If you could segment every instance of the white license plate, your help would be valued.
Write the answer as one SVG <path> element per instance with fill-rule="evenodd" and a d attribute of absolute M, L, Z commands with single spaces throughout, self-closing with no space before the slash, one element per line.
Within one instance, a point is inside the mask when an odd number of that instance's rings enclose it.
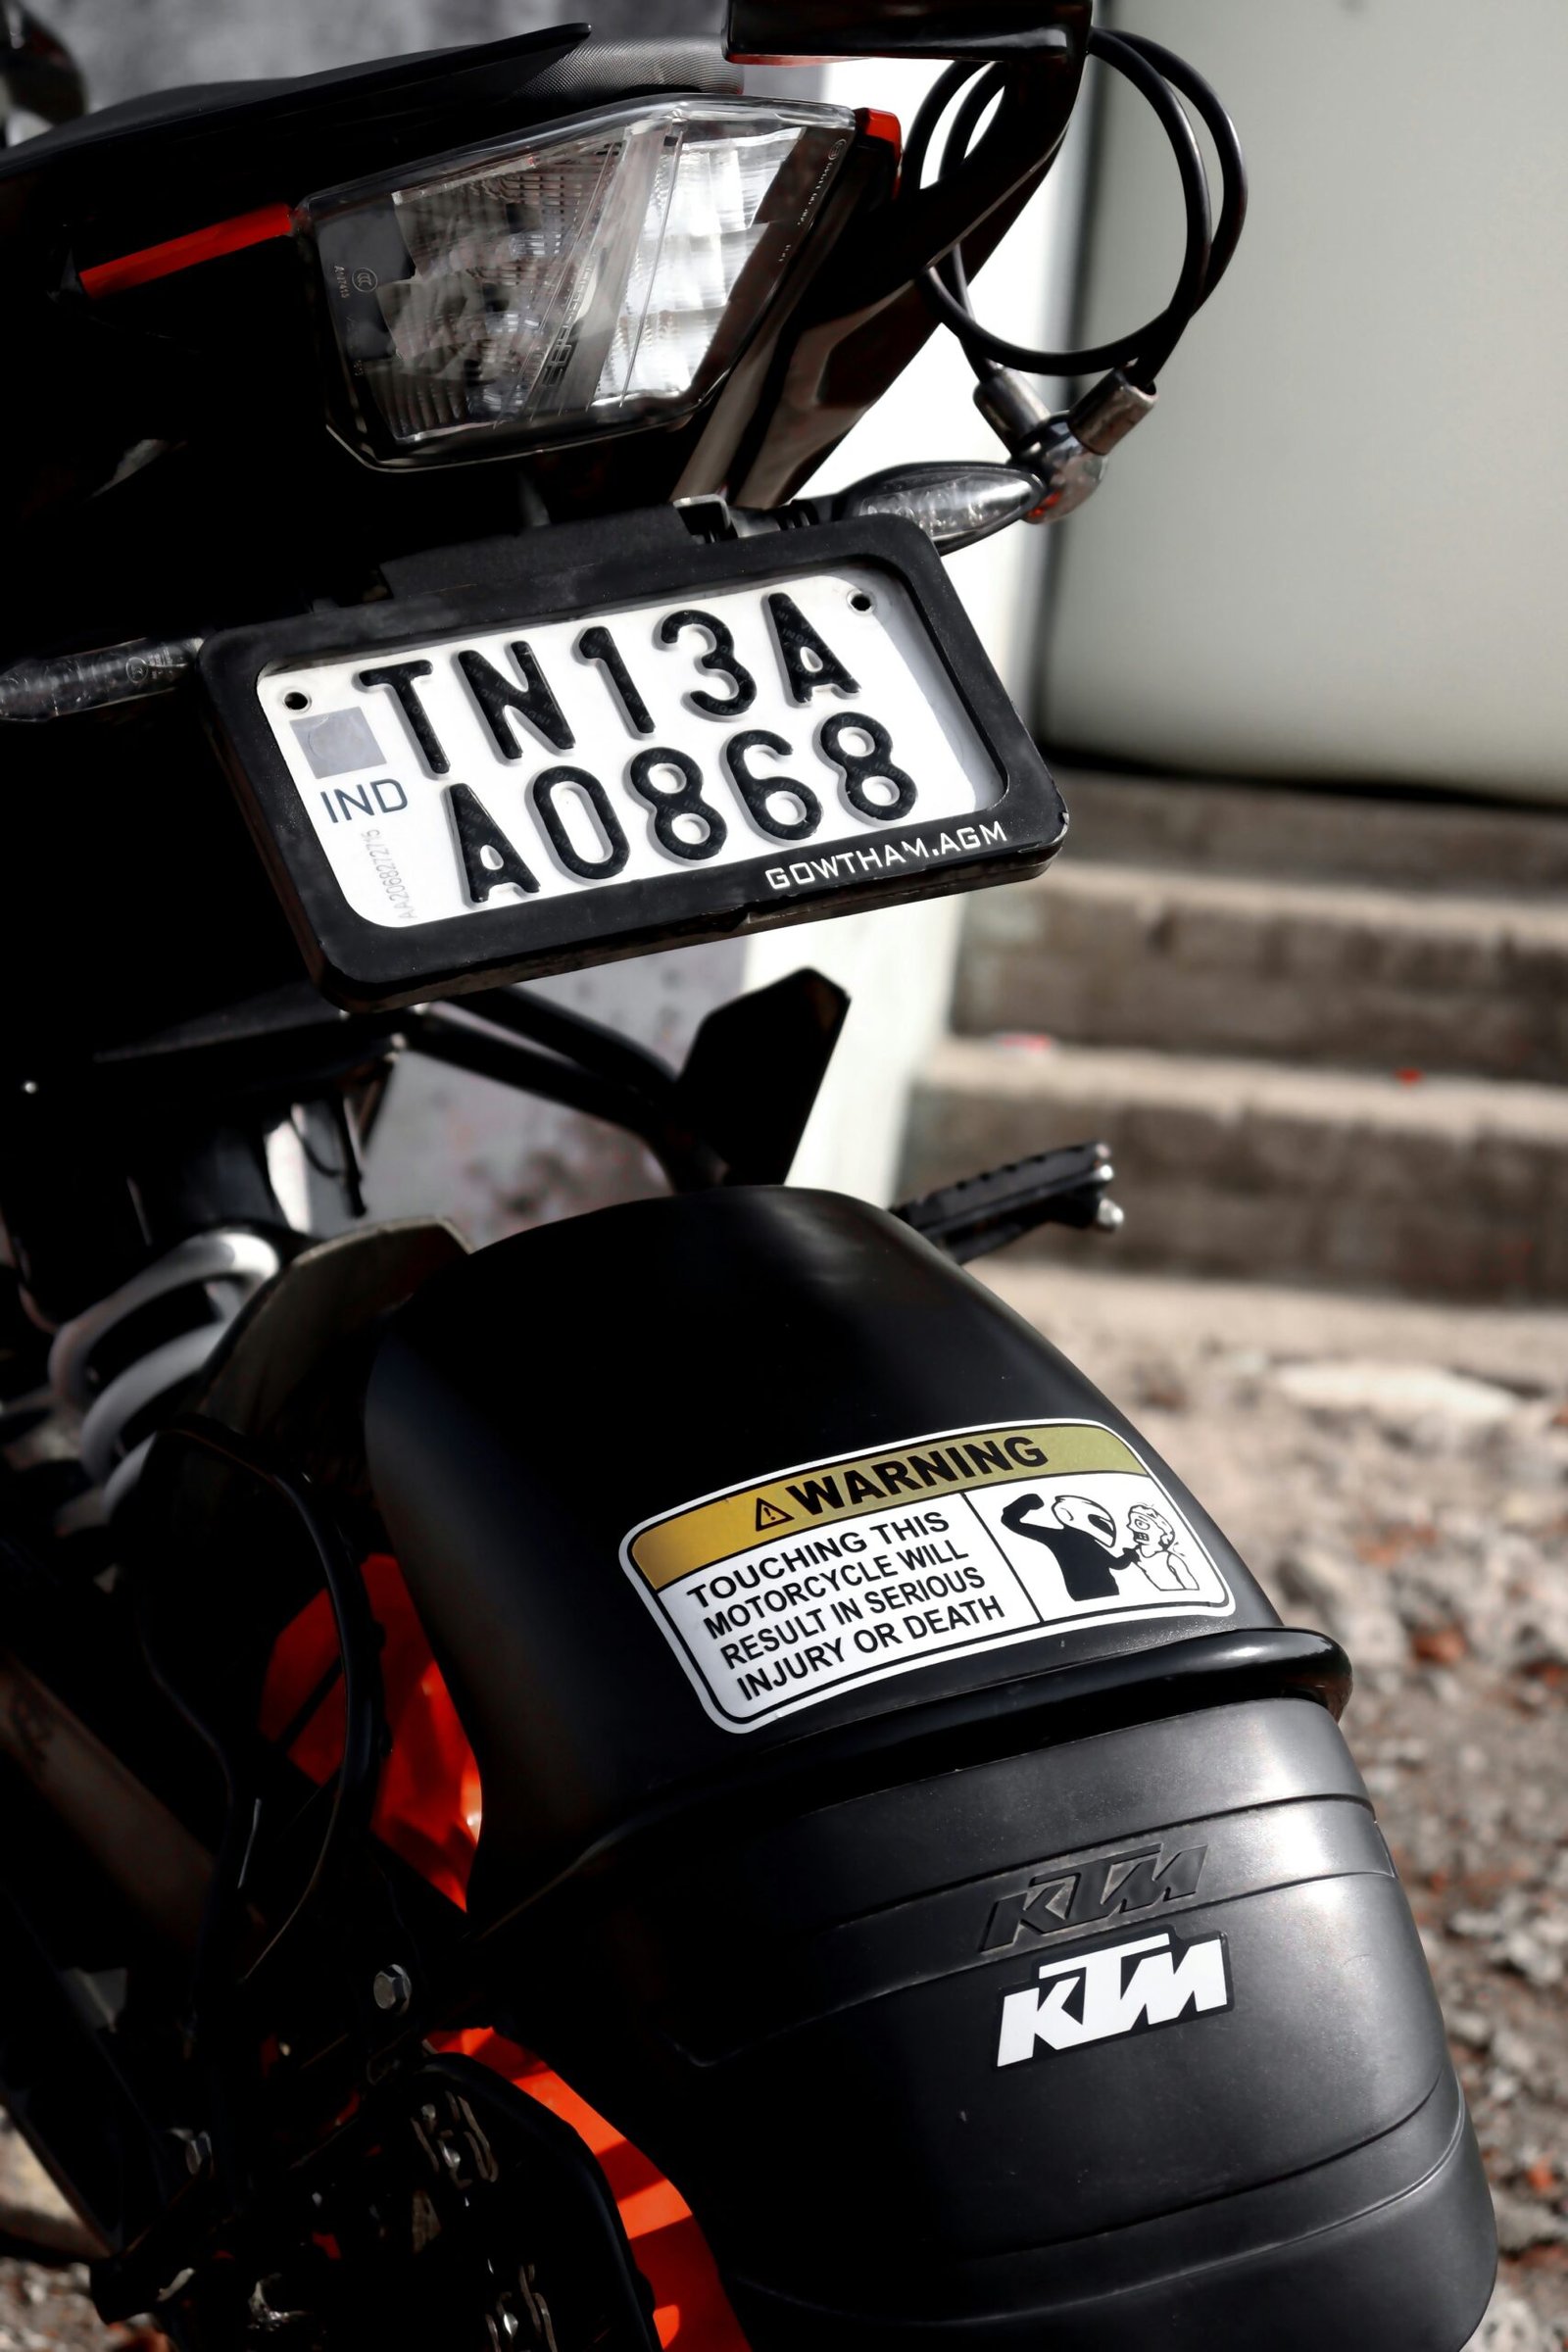
<path fill-rule="evenodd" d="M 540 623 L 456 632 L 398 650 L 268 667 L 255 691 L 309 825 L 347 905 L 367 923 L 395 930 L 765 860 L 767 890 L 782 896 L 873 875 L 890 882 L 941 854 L 942 837 L 907 838 L 936 821 L 953 827 L 950 855 L 969 855 L 1004 840 L 993 810 L 1004 783 L 903 583 L 885 567 L 847 564 Z"/>

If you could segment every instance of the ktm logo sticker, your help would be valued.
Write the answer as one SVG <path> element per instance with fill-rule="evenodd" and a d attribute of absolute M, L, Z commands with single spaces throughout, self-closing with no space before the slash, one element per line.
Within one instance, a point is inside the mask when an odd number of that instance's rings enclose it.
<path fill-rule="evenodd" d="M 1006 1951 L 1029 1936 L 1058 1936 L 1107 1923 L 1117 1917 L 1195 1898 L 1208 1851 L 1204 1844 L 1167 1854 L 1156 1844 L 1081 1863 L 1059 1864 L 1037 1871 L 1026 1886 L 999 1898 L 993 1905 L 980 1945 L 981 1952 Z"/>
<path fill-rule="evenodd" d="M 1046 1963 L 1038 1971 L 1040 1984 L 1004 1996 L 996 2063 L 999 2068 L 1021 2064 L 1035 2058 L 1172 2025 L 1199 2014 L 1231 2009 L 1233 2000 L 1225 1937 L 1219 1934 L 1184 1941 L 1169 1931 Z"/>

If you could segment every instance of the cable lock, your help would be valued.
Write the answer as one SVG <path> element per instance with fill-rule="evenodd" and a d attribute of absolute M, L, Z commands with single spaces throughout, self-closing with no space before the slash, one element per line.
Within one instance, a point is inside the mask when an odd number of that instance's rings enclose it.
<path fill-rule="evenodd" d="M 975 402 L 1016 461 L 1025 459 L 1043 480 L 1046 495 L 1030 519 L 1052 520 L 1079 506 L 1098 484 L 1108 454 L 1154 405 L 1156 379 L 1192 320 L 1228 270 L 1245 222 L 1248 197 L 1245 159 L 1235 125 L 1213 89 L 1187 62 L 1153 39 L 1093 28 L 1087 50 L 1128 79 L 1153 109 L 1172 148 L 1182 185 L 1186 230 L 1178 282 L 1165 309 L 1127 335 L 1077 351 L 1054 352 L 1019 345 L 986 327 L 974 315 L 960 247 L 924 274 L 921 287 L 932 310 L 956 334 L 979 380 Z M 939 77 L 909 129 L 901 201 L 917 196 L 933 141 L 950 105 L 969 85 L 944 144 L 937 181 L 958 170 L 968 158 L 984 116 L 1005 86 L 1008 68 L 958 62 Z M 1068 411 L 1055 414 L 1021 377 L 1025 374 L 1071 378 L 1103 368 L 1109 371 Z M 1221 176 L 1221 207 L 1215 223 L 1203 155 L 1182 100 L 1191 106 L 1215 142 Z"/>

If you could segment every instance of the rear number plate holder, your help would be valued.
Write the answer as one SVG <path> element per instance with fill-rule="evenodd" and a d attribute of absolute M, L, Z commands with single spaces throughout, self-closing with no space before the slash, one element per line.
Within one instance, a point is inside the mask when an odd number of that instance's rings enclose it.
<path fill-rule="evenodd" d="M 314 977 L 329 998 L 356 1010 L 390 1007 L 669 946 L 967 887 L 1039 870 L 1066 828 L 1059 796 L 926 540 L 910 524 L 875 519 L 711 546 L 674 535 L 656 552 L 551 562 L 551 531 L 518 540 L 516 579 L 504 585 L 294 618 L 211 638 L 200 657 L 210 713 L 229 773 Z"/>

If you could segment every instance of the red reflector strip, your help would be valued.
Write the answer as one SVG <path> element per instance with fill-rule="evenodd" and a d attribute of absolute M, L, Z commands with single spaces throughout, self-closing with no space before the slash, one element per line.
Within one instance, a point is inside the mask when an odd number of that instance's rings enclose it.
<path fill-rule="evenodd" d="M 858 110 L 857 122 L 861 135 L 890 146 L 901 158 L 903 151 L 903 132 L 900 118 L 892 113 L 874 109 Z"/>
<path fill-rule="evenodd" d="M 83 289 L 93 300 L 127 290 L 258 244 L 293 234 L 291 209 L 278 202 L 78 271 Z"/>

